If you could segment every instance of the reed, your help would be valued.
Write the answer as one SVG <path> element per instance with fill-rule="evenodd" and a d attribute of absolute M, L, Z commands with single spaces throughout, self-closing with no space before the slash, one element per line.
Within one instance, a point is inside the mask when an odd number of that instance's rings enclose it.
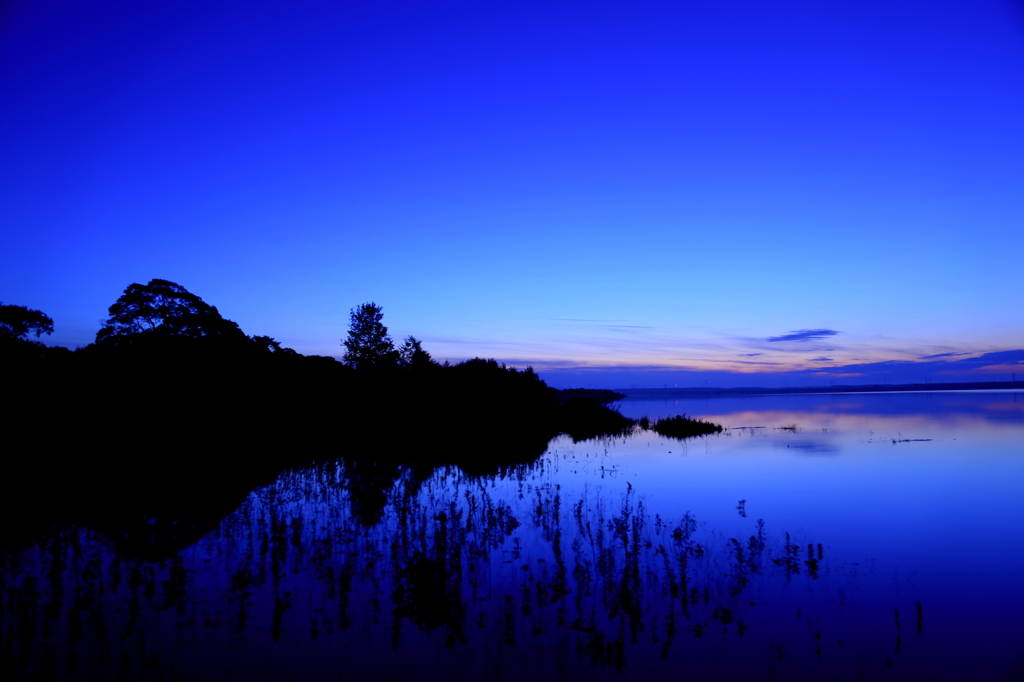
<path fill-rule="evenodd" d="M 646 500 L 629 484 L 619 497 L 568 494 L 560 487 L 513 471 L 498 483 L 467 477 L 456 468 L 441 469 L 424 482 L 404 469 L 385 493 L 377 523 L 368 526 L 354 509 L 352 479 L 343 461 L 285 474 L 275 483 L 258 490 L 212 534 L 170 560 L 155 561 L 119 555 L 101 534 L 81 529 L 63 531 L 30 547 L 2 554 L 0 613 L 4 613 L 0 668 L 26 678 L 43 677 L 52 666 L 64 680 L 89 679 L 94 671 L 117 668 L 128 678 L 141 678 L 155 660 L 166 678 L 267 673 L 250 666 L 249 660 L 290 661 L 298 650 L 330 662 L 329 651 L 349 651 L 353 676 L 372 669 L 396 677 L 414 677 L 402 658 L 415 659 L 427 651 L 463 676 L 484 676 L 483 663 L 468 663 L 477 650 L 511 676 L 549 677 L 544 666 L 556 661 L 562 670 L 594 668 L 618 675 L 660 660 L 685 665 L 693 639 L 763 641 L 774 636 L 779 595 L 790 589 L 803 596 L 827 574 L 823 545 L 791 538 L 775 541 L 759 518 L 742 537 L 720 538 L 689 513 L 672 520 L 648 513 Z M 806 642 L 785 640 L 785 650 L 821 650 L 820 637 L 807 632 Z"/>

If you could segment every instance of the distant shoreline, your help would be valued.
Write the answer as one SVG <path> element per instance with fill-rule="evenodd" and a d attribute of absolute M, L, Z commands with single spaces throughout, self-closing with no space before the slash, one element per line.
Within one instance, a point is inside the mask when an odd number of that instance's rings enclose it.
<path fill-rule="evenodd" d="M 724 388 L 720 387 L 618 388 L 614 390 L 629 397 L 706 396 L 771 395 L 800 394 L 833 394 L 856 393 L 948 391 L 1014 389 L 1024 389 L 1024 381 L 1000 381 L 998 382 L 957 382 L 914 384 L 876 384 L 790 387 L 782 388 L 747 387 Z"/>

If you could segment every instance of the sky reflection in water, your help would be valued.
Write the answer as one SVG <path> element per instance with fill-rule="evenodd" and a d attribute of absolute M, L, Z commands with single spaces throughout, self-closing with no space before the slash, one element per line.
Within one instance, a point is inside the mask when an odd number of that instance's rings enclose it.
<path fill-rule="evenodd" d="M 28 678 L 284 679 L 457 678 L 621 679 L 622 672 L 657 680 L 689 675 L 722 679 L 1012 679 L 1024 670 L 1015 649 L 1023 639 L 1024 573 L 1024 456 L 1024 394 L 950 393 L 623 401 L 619 407 L 629 417 L 685 413 L 729 426 L 723 435 L 678 442 L 647 433 L 628 439 L 577 443 L 559 437 L 535 467 L 475 481 L 452 469 L 395 483 L 378 524 L 368 529 L 353 515 L 339 466 L 332 464 L 287 475 L 255 493 L 214 532 L 173 559 L 156 563 L 116 555 L 107 539 L 86 529 L 74 530 L 3 558 L 1 669 Z"/>
<path fill-rule="evenodd" d="M 1024 534 L 1024 392 L 963 392 L 959 393 L 891 393 L 821 396 L 786 396 L 621 402 L 623 414 L 659 416 L 682 412 L 732 427 L 724 435 L 680 445 L 652 437 L 614 446 L 622 475 L 664 506 L 693 509 L 704 521 L 726 533 L 739 532 L 725 502 L 734 498 L 746 499 L 748 515 L 766 518 L 770 528 L 827 538 L 833 561 L 871 563 L 879 577 L 910 590 L 931 607 L 930 655 L 951 667 L 932 674 L 951 680 L 955 668 L 971 679 L 983 679 L 988 656 L 1010 659 L 1024 634 L 1018 615 L 1024 605 L 1024 545 L 1019 540 Z M 957 662 L 973 661 L 979 668 L 956 668 Z M 1022 674 L 1021 659 L 1016 659 L 1016 674 Z"/>
<path fill-rule="evenodd" d="M 732 427 L 725 435 L 677 445 L 658 438 L 635 439 L 615 449 L 631 466 L 622 473 L 664 504 L 686 506 L 710 523 L 729 523 L 729 513 L 717 509 L 732 497 L 746 498 L 749 515 L 763 516 L 775 526 L 826 534 L 841 552 L 886 556 L 905 568 L 944 563 L 942 574 L 986 575 L 1024 568 L 1020 543 L 1006 542 L 1020 528 L 1024 502 L 1019 495 L 1024 478 L 1024 393 L 894 394 L 849 396 L 783 396 L 736 400 L 624 401 L 622 413 L 660 415 L 680 411 Z M 968 551 L 966 546 L 998 548 L 1005 561 L 994 561 L 990 552 Z M 942 560 L 955 550 L 957 561 Z M 737 429 L 741 426 L 765 426 L 759 429 Z M 667 458 L 669 449 L 682 457 Z"/>

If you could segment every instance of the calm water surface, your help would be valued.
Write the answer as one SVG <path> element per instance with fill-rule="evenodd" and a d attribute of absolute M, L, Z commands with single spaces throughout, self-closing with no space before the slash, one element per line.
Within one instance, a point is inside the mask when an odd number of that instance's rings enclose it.
<path fill-rule="evenodd" d="M 129 556 L 91 528 L 73 529 L 4 555 L 0 573 L 0 669 L 16 679 L 605 679 L 811 680 L 815 679 L 1024 680 L 1024 392 L 934 392 L 622 401 L 618 408 L 630 417 L 688 414 L 727 426 L 724 434 L 678 442 L 646 431 L 625 439 L 579 442 L 560 436 L 537 464 L 474 480 L 453 469 L 370 482 L 339 462 L 290 473 L 256 492 L 199 543 L 159 562 Z"/>

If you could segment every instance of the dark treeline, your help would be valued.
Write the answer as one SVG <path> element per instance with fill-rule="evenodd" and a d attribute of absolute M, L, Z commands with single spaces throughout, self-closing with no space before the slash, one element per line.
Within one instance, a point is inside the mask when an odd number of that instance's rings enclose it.
<path fill-rule="evenodd" d="M 0 370 L 14 403 L 5 416 L 10 468 L 0 491 L 8 520 L 5 544 L 19 544 L 46 528 L 66 522 L 87 523 L 126 543 L 142 543 L 135 552 L 160 554 L 188 544 L 237 506 L 252 488 L 272 481 L 282 470 L 332 458 L 345 457 L 348 483 L 371 523 L 385 493 L 404 468 L 424 478 L 438 465 L 455 465 L 474 475 L 537 459 L 555 434 L 568 433 L 577 439 L 626 433 L 635 424 L 604 404 L 621 396 L 610 392 L 560 392 L 547 386 L 529 366 L 522 370 L 480 357 L 456 364 L 437 363 L 413 336 L 397 347 L 388 335 L 379 305 L 368 303 L 353 309 L 343 363 L 331 357 L 303 356 L 267 336 L 248 336 L 203 300 L 171 281 L 153 280 L 146 285 L 132 284 L 110 308 L 94 343 L 74 351 L 44 345 L 31 337 L 52 332 L 52 321 L 45 314 L 19 306 L 0 306 Z"/>

